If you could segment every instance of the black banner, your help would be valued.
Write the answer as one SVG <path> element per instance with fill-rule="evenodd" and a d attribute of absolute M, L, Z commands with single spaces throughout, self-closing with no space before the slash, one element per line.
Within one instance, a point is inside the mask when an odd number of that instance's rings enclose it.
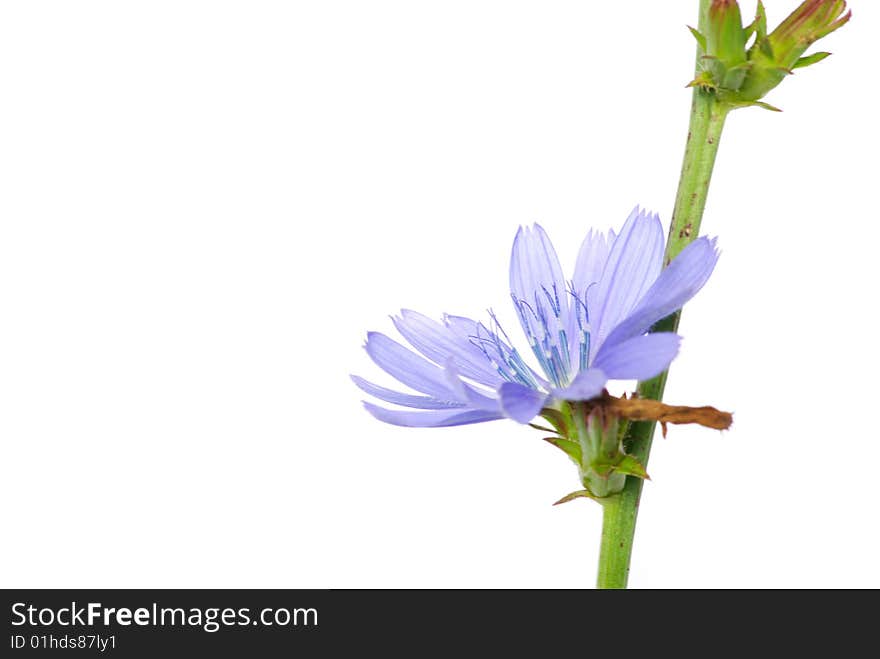
<path fill-rule="evenodd" d="M 773 647 L 789 651 L 800 645 L 815 650 L 821 639 L 832 639 L 837 650 L 871 630 L 874 607 L 857 606 L 851 594 L 829 591 L 771 592 L 731 591 L 480 591 L 162 590 L 3 590 L 7 634 L 2 657 L 54 656 L 135 657 L 146 656 L 268 656 L 346 656 L 352 653 L 418 657 L 440 653 L 466 656 L 477 651 L 495 652 L 540 648 L 542 656 L 558 651 L 577 651 L 586 656 L 600 651 L 628 655 L 630 650 L 703 648 L 709 657 L 720 649 L 751 651 L 759 638 L 761 654 Z"/>

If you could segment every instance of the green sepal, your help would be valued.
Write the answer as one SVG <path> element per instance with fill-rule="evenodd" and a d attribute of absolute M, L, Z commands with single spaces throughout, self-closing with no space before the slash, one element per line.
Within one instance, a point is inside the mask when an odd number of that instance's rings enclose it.
<path fill-rule="evenodd" d="M 650 480 L 650 477 L 646 471 L 645 467 L 632 455 L 625 455 L 618 464 L 614 467 L 614 471 L 618 473 L 639 478 L 645 480 Z"/>
<path fill-rule="evenodd" d="M 847 23 L 851 17 L 851 13 L 848 14 L 839 19 L 831 24 L 827 25 L 824 29 L 821 29 L 814 34 L 811 43 L 828 35 L 835 31 Z"/>
<path fill-rule="evenodd" d="M 823 60 L 832 54 L 829 52 L 818 52 L 811 55 L 799 58 L 792 67 L 792 69 L 802 68 L 816 63 Z"/>
<path fill-rule="evenodd" d="M 580 465 L 582 460 L 582 451 L 580 446 L 577 442 L 567 439 L 559 437 L 545 437 L 544 440 L 560 449 L 568 455 L 576 464 Z"/>
<path fill-rule="evenodd" d="M 741 87 L 747 74 L 748 74 L 752 67 L 751 63 L 746 62 L 746 63 L 727 69 L 721 87 L 727 90 L 736 91 Z"/>
<path fill-rule="evenodd" d="M 554 431 L 563 436 L 568 436 L 569 430 L 566 416 L 559 410 L 548 407 L 541 409 L 540 416 L 553 426 Z"/>
<path fill-rule="evenodd" d="M 711 75 L 707 71 L 703 71 L 687 84 L 686 88 L 694 87 L 697 86 L 709 90 L 715 90 L 716 86 Z"/>

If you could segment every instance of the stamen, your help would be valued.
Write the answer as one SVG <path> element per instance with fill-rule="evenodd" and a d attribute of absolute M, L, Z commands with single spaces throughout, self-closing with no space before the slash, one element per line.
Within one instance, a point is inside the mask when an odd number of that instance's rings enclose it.
<path fill-rule="evenodd" d="M 561 315 L 561 307 L 558 295 L 557 288 L 555 284 L 552 285 L 553 291 L 552 296 L 546 287 L 543 286 L 541 287 L 550 304 L 553 311 L 557 318 Z"/>
<path fill-rule="evenodd" d="M 478 323 L 477 332 L 486 332 L 487 338 L 480 335 L 469 337 L 471 343 L 480 349 L 483 354 L 498 372 L 501 377 L 508 381 L 517 382 L 533 389 L 539 389 L 539 386 L 532 373 L 519 354 L 515 349 L 507 345 L 501 338 L 502 336 L 510 342 L 493 311 L 489 310 L 489 314 L 491 319 L 492 329 L 486 328 L 482 323 Z M 489 353 L 487 347 L 497 354 L 498 360 L 494 359 Z"/>
<path fill-rule="evenodd" d="M 591 341 L 591 330 L 589 322 L 589 314 L 586 302 L 586 290 L 582 298 L 577 292 L 572 281 L 568 291 L 576 302 L 575 311 L 575 315 L 581 335 L 579 346 L 579 370 L 586 370 L 588 366 Z"/>
<path fill-rule="evenodd" d="M 541 367 L 555 385 L 561 387 L 568 383 L 571 366 L 566 333 L 561 321 L 561 304 L 554 284 L 552 292 L 545 287 L 541 287 L 547 302 L 541 298 L 540 291 L 536 291 L 533 306 L 524 300 L 518 299 L 512 295 L 513 302 L 517 310 L 533 351 Z M 553 317 L 548 313 L 548 305 Z"/>

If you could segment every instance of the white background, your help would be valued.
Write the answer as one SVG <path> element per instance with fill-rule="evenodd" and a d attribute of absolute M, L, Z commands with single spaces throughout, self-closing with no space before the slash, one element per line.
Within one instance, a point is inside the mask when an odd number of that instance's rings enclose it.
<path fill-rule="evenodd" d="M 382 425 L 363 411 L 349 372 L 388 382 L 361 349 L 367 329 L 394 332 L 387 315 L 407 306 L 437 317 L 445 311 L 481 317 L 491 305 L 520 341 L 507 293 L 507 259 L 517 225 L 538 221 L 550 232 L 568 269 L 588 227 L 618 227 L 635 203 L 657 210 L 669 221 L 685 137 L 694 44 L 684 25 L 695 23 L 696 2 L 406 2 L 36 2 L 4 4 L 0 19 L 0 522 L 0 585 L 10 587 L 589 587 L 594 581 L 601 513 L 591 501 L 549 505 L 579 485 L 574 467 L 534 431 L 507 421 L 461 428 L 413 430 Z M 854 2 L 854 20 L 821 44 L 835 56 L 797 74 L 767 98 L 786 111 L 737 110 L 726 128 L 702 229 L 720 238 L 723 254 L 712 281 L 684 312 L 684 350 L 674 365 L 666 400 L 684 404 L 711 404 L 736 412 L 735 428 L 726 433 L 678 426 L 654 446 L 630 575 L 633 587 L 880 587 L 878 511 L 877 272 L 878 264 L 876 52 L 877 2 Z M 767 1 L 771 23 L 780 21 L 795 0 Z"/>

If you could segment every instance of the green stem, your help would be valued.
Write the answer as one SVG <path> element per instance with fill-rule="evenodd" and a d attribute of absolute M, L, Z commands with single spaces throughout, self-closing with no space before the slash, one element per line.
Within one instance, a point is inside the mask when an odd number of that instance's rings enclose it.
<path fill-rule="evenodd" d="M 685 152 L 665 254 L 667 264 L 698 236 L 720 139 L 729 107 L 718 102 L 714 94 L 700 89 L 694 89 L 689 129 Z"/>
<path fill-rule="evenodd" d="M 694 87 L 688 137 L 665 255 L 666 265 L 698 236 L 715 160 L 726 116 L 730 108 L 718 102 L 715 94 Z M 632 547 L 643 480 L 633 477 L 627 477 L 623 492 L 605 502 L 597 584 L 597 588 L 626 588 Z M 656 422 L 633 422 L 629 427 L 625 441 L 627 451 L 647 467 Z M 641 397 L 661 401 L 668 374 L 664 372 L 659 376 L 639 384 L 638 391 Z M 677 331 L 680 315 L 679 311 L 656 324 L 655 331 Z M 704 30 L 710 0 L 700 0 L 700 29 Z"/>
<path fill-rule="evenodd" d="M 626 587 L 632 546 L 632 538 L 635 524 L 636 508 L 627 506 L 624 496 L 627 490 L 626 486 L 621 494 L 603 500 L 603 520 L 597 588 L 604 589 L 617 589 Z M 627 477 L 627 486 L 630 481 L 641 480 Z M 636 493 L 636 505 L 638 500 L 638 493 Z"/>

